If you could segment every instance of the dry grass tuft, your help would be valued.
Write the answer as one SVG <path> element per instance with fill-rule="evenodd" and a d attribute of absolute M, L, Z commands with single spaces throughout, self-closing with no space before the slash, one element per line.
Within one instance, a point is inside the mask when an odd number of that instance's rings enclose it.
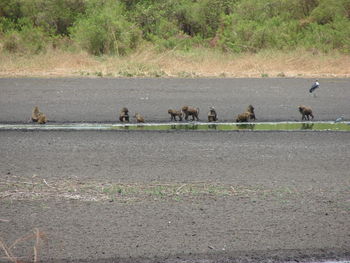
<path fill-rule="evenodd" d="M 11 262 L 18 263 L 28 263 L 30 262 L 35 263 L 39 262 L 39 252 L 42 245 L 43 241 L 46 241 L 46 237 L 44 233 L 38 229 L 36 227 L 33 231 L 24 236 L 19 238 L 13 242 L 10 246 L 7 246 L 5 242 L 0 238 L 0 247 L 3 251 L 5 253 L 5 257 L 2 258 L 5 259 Z M 29 257 L 30 259 L 22 257 L 18 257 L 14 256 L 13 250 L 18 244 L 23 243 L 30 241 L 30 240 L 34 240 L 33 251 Z"/>
<path fill-rule="evenodd" d="M 129 56 L 123 57 L 94 57 L 85 52 L 75 53 L 59 50 L 48 50 L 45 54 L 29 56 L 22 56 L 0 52 L 0 77 L 22 77 L 26 76 L 51 77 L 67 77 L 78 76 L 101 77 L 105 76 L 112 77 L 350 77 L 350 56 L 335 52 L 331 54 L 316 54 L 310 51 L 300 50 L 287 52 L 277 51 L 264 51 L 257 53 L 233 54 L 220 52 L 214 49 L 198 48 L 188 52 L 181 51 L 174 49 L 159 53 L 153 46 L 145 45 Z"/>

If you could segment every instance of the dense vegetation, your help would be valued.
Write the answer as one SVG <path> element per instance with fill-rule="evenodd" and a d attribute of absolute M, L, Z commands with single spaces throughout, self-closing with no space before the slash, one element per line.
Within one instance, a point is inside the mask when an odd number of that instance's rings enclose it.
<path fill-rule="evenodd" d="M 0 51 L 24 54 L 36 54 L 44 51 L 49 47 L 73 50 L 81 48 L 94 55 L 110 54 L 115 55 L 124 55 L 130 53 L 143 42 L 153 43 L 160 51 L 175 48 L 185 50 L 200 46 L 211 47 L 227 52 L 257 52 L 264 49 L 292 50 L 298 48 L 302 48 L 324 52 L 335 50 L 350 54 L 350 0 L 0 0 Z"/>

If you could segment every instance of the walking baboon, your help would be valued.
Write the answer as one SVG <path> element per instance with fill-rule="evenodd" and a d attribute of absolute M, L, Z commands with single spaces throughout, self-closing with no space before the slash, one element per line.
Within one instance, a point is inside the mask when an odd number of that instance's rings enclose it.
<path fill-rule="evenodd" d="M 196 117 L 197 121 L 199 120 L 198 114 L 199 116 L 199 108 L 196 108 L 188 106 L 183 106 L 182 108 L 182 112 L 183 112 L 185 116 L 185 120 L 188 120 L 188 116 L 192 116 L 192 120 L 194 121 Z"/>
<path fill-rule="evenodd" d="M 236 119 L 236 122 L 247 122 L 255 117 L 254 114 L 254 113 L 249 112 L 245 112 L 243 113 L 238 115 Z"/>
<path fill-rule="evenodd" d="M 47 121 L 46 115 L 40 112 L 39 113 L 37 121 L 39 124 L 45 124 Z"/>
<path fill-rule="evenodd" d="M 120 111 L 119 120 L 122 122 L 129 122 L 129 120 L 128 109 L 125 107 L 123 107 Z"/>
<path fill-rule="evenodd" d="M 176 121 L 176 116 L 179 117 L 179 121 L 182 121 L 182 112 L 177 110 L 169 109 L 168 112 L 171 116 L 171 122 L 172 120 Z"/>
<path fill-rule="evenodd" d="M 214 108 L 212 107 L 208 108 L 210 109 L 208 113 L 208 122 L 211 122 L 219 120 L 217 118 L 217 114 Z"/>
<path fill-rule="evenodd" d="M 32 115 L 31 119 L 33 122 L 37 122 L 39 117 L 40 112 L 38 106 L 35 106 L 32 112 Z"/>
<path fill-rule="evenodd" d="M 135 113 L 134 118 L 136 118 L 137 122 L 139 122 L 140 124 L 140 122 L 144 123 L 145 122 L 143 116 L 138 113 Z"/>
<path fill-rule="evenodd" d="M 306 106 L 302 105 L 301 104 L 298 108 L 300 113 L 301 113 L 302 117 L 302 120 L 310 120 L 309 116 L 311 116 L 312 119 L 314 119 L 314 115 L 313 115 L 311 107 Z"/>
<path fill-rule="evenodd" d="M 247 112 L 249 112 L 253 115 L 251 115 L 251 119 L 256 120 L 254 111 L 254 107 L 251 105 L 249 105 L 247 109 Z"/>

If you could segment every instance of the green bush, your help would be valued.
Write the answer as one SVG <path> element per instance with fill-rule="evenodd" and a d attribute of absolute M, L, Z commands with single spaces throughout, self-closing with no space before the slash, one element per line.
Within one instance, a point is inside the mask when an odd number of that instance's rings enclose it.
<path fill-rule="evenodd" d="M 301 47 L 317 49 L 326 52 L 330 50 L 335 49 L 345 52 L 349 52 L 350 22 L 345 11 L 346 4 L 350 0 L 325 0 L 321 1 L 318 7 L 315 2 L 310 1 L 307 6 L 305 0 L 292 1 L 288 4 L 283 0 L 266 1 L 262 0 L 258 1 L 248 0 L 237 3 L 235 13 L 223 17 L 223 29 L 221 33 L 219 30 L 219 44 L 225 50 L 230 50 L 234 52 L 251 51 L 255 52 L 264 49 L 277 49 L 281 50 Z M 304 11 L 298 14 L 295 10 Z"/>
<path fill-rule="evenodd" d="M 129 53 L 143 40 L 151 42 L 161 51 L 175 48 L 185 50 L 189 50 L 196 46 L 217 46 L 226 51 L 237 52 L 249 51 L 254 52 L 264 49 L 282 49 L 309 48 L 321 50 L 326 52 L 335 49 L 344 52 L 349 52 L 349 38 L 350 0 L 0 0 L 0 40 L 5 49 L 12 52 L 28 52 L 35 53 L 45 50 L 43 43 L 52 42 L 54 47 L 67 49 L 73 46 L 72 42 L 94 55 L 111 54 L 124 55 Z"/>
<path fill-rule="evenodd" d="M 42 28 L 38 27 L 34 27 L 29 20 L 25 19 L 21 19 L 21 21 L 19 21 L 20 29 L 16 30 L 17 29 L 12 29 L 8 30 L 4 33 L 2 43 L 3 41 L 3 46 L 4 50 L 12 53 L 31 54 L 37 54 L 46 50 L 46 46 L 49 38 Z"/>
<path fill-rule="evenodd" d="M 305 33 L 305 37 L 301 41 L 301 46 L 308 47 L 316 48 L 321 51 L 326 52 L 336 49 L 346 53 L 350 53 L 350 20 L 343 17 L 335 17 L 333 23 L 324 25 L 322 25 L 315 23 L 310 24 L 310 25 Z"/>
<path fill-rule="evenodd" d="M 23 0 L 0 0 L 0 17 L 2 17 L 7 18 L 13 21 L 17 21 L 18 19 L 22 17 L 21 9 L 22 1 Z"/>
<path fill-rule="evenodd" d="M 22 0 L 21 8 L 21 12 L 23 16 L 28 18 L 37 26 L 43 27 L 46 31 L 56 35 L 68 35 L 68 28 L 73 25 L 77 17 L 85 12 L 85 0 L 40 0 L 30 1 Z"/>
<path fill-rule="evenodd" d="M 311 18 L 319 24 L 323 25 L 329 23 L 333 22 L 336 17 L 339 16 L 344 16 L 346 15 L 346 11 L 344 7 L 345 1 L 339 0 L 320 0 L 320 4 L 313 10 L 311 14 Z"/>
<path fill-rule="evenodd" d="M 104 4 L 99 1 L 96 2 L 91 2 L 86 14 L 78 19 L 70 29 L 72 39 L 78 43 L 82 48 L 87 50 L 90 53 L 96 55 L 109 54 L 124 55 L 133 49 L 135 49 L 141 38 L 141 32 L 133 23 L 129 22 L 123 14 L 125 13 L 124 7 L 121 3 L 113 1 L 105 1 Z"/>

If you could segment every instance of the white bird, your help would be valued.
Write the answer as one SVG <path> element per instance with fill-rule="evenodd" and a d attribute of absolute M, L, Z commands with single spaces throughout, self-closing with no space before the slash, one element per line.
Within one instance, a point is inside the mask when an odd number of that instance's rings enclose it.
<path fill-rule="evenodd" d="M 342 122 L 344 119 L 344 115 L 342 115 L 342 116 L 338 118 L 333 122 L 337 123 Z"/>

